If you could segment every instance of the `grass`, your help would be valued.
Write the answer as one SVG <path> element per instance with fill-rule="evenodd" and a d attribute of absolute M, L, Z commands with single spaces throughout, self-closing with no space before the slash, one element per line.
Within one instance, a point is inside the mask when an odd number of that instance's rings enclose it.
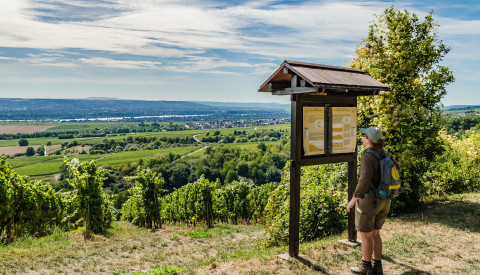
<path fill-rule="evenodd" d="M 180 147 L 163 149 L 153 150 L 149 150 L 131 151 L 115 153 L 100 159 L 97 162 L 98 165 L 108 165 L 117 166 L 122 163 L 133 162 L 138 162 L 140 158 L 145 159 L 155 156 L 160 155 L 165 155 L 171 153 L 175 154 L 182 155 L 186 154 L 200 148 L 200 146 L 190 146 L 186 147 Z"/>
<path fill-rule="evenodd" d="M 278 247 L 266 248 L 258 245 L 258 241 L 262 238 L 263 230 L 260 225 L 229 225 L 217 224 L 212 230 L 201 227 L 192 228 L 181 225 L 165 225 L 164 229 L 153 232 L 149 230 L 132 226 L 124 222 L 115 222 L 112 229 L 106 235 L 94 235 L 89 239 L 85 239 L 82 233 L 77 231 L 66 234 L 57 231 L 54 235 L 39 239 L 23 238 L 7 246 L 0 246 L 0 273 L 5 274 L 34 273 L 49 273 L 128 274 L 141 271 L 150 272 L 137 274 L 162 274 L 154 272 L 169 266 L 184 270 L 182 274 L 349 274 L 349 269 L 361 259 L 361 247 L 353 248 L 340 244 L 339 240 L 346 239 L 347 233 L 342 234 L 316 241 L 300 244 L 300 254 L 304 256 L 299 260 L 281 260 L 276 256 L 288 251 L 288 247 Z M 480 247 L 480 193 L 458 195 L 432 201 L 423 208 L 416 212 L 388 219 L 382 231 L 384 243 L 384 255 L 383 262 L 385 274 L 480 274 L 480 260 L 477 255 Z"/>
<path fill-rule="evenodd" d="M 47 175 L 56 173 L 60 172 L 60 169 L 64 162 L 64 156 L 38 156 L 34 157 L 23 157 L 21 161 L 15 161 L 19 158 L 7 161 L 10 163 L 16 172 L 22 175 L 33 176 Z M 99 158 L 102 155 L 68 155 L 66 160 L 70 160 L 77 157 L 80 161 L 87 161 Z M 23 159 L 28 159 L 31 158 L 31 161 Z"/>
<path fill-rule="evenodd" d="M 97 164 L 101 166 L 110 165 L 117 166 L 123 163 L 131 162 L 129 163 L 138 162 L 140 158 L 145 159 L 158 155 L 163 155 L 171 153 L 182 155 L 186 154 L 200 148 L 199 146 L 190 146 L 188 147 L 182 147 L 152 150 L 130 151 L 104 155 L 68 155 L 67 160 L 77 158 L 81 161 L 97 160 Z M 36 156 L 34 157 L 26 157 L 13 159 L 8 161 L 12 166 L 16 172 L 22 175 L 33 176 L 37 176 L 54 174 L 60 172 L 60 169 L 64 162 L 63 160 L 64 156 Z"/>

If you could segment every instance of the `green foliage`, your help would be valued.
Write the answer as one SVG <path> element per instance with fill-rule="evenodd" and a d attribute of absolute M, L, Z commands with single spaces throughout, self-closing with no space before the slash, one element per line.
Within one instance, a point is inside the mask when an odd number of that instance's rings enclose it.
<path fill-rule="evenodd" d="M 346 193 L 335 186 L 345 186 L 345 178 L 346 172 L 345 165 L 327 165 L 303 167 L 301 171 L 301 190 L 300 194 L 301 198 L 300 217 L 300 241 L 307 241 L 312 240 L 336 233 L 342 232 L 346 227 L 347 223 L 346 219 L 347 215 L 345 207 Z M 289 179 L 288 164 L 284 171 L 284 175 L 280 184 L 272 193 L 265 208 L 265 225 L 266 231 L 265 242 L 266 246 L 284 244 L 288 243 L 289 221 L 289 202 L 290 198 L 289 189 L 290 188 Z M 333 173 L 329 173 L 330 170 L 339 172 Z"/>
<path fill-rule="evenodd" d="M 172 222 L 180 222 L 191 223 L 195 225 L 197 221 L 203 221 L 210 227 L 213 223 L 213 209 L 212 192 L 220 185 L 220 181 L 211 182 L 202 175 L 199 179 L 192 183 L 185 185 L 173 192 L 163 197 L 164 205 L 162 209 L 162 215 L 165 220 Z"/>
<path fill-rule="evenodd" d="M 28 146 L 29 144 L 28 140 L 24 139 L 20 139 L 18 142 L 19 146 Z"/>
<path fill-rule="evenodd" d="M 131 189 L 132 195 L 123 206 L 122 211 L 122 219 L 131 222 L 136 225 L 151 228 L 161 228 L 161 220 L 160 216 L 161 200 L 160 200 L 163 189 L 164 182 L 162 177 L 149 169 L 140 169 L 137 174 L 137 176 L 132 178 L 136 181 L 136 186 Z"/>
<path fill-rule="evenodd" d="M 25 154 L 27 155 L 25 156 L 33 156 L 35 155 L 35 151 L 33 147 L 28 147 Z"/>
<path fill-rule="evenodd" d="M 225 223 L 231 222 L 234 223 L 241 221 L 249 223 L 253 217 L 256 221 L 263 222 L 264 218 L 264 210 L 271 192 L 276 188 L 277 184 L 273 183 L 266 184 L 262 186 L 255 186 L 244 181 L 237 181 L 221 186 L 219 181 L 211 182 L 202 175 L 199 179 L 192 183 L 187 184 L 171 193 L 164 196 L 159 204 L 161 204 L 161 216 L 162 220 L 173 223 L 180 222 L 195 225 L 198 223 L 203 223 L 212 228 L 214 220 L 218 220 Z M 147 221 L 148 213 L 154 213 L 155 206 L 152 202 L 147 205 L 142 202 L 142 190 L 147 190 L 138 183 L 131 190 L 132 195 L 122 208 L 122 219 L 129 221 L 137 225 L 143 226 Z M 161 177 L 150 175 L 151 177 L 161 181 Z"/>
<path fill-rule="evenodd" d="M 31 180 L 29 177 L 17 175 L 8 164 L 5 157 L 0 158 L 0 237 L 10 241 L 17 237 L 25 235 L 37 236 L 49 233 L 52 229 L 61 224 L 62 218 L 62 212 L 64 204 L 60 195 L 54 192 L 53 188 L 39 181 Z"/>
<path fill-rule="evenodd" d="M 175 275 L 179 274 L 185 270 L 172 265 L 170 266 L 162 266 L 146 271 L 135 272 L 130 274 L 131 275 Z"/>
<path fill-rule="evenodd" d="M 437 157 L 431 165 L 431 169 L 425 175 L 425 186 L 427 195 L 435 194 L 468 192 L 480 190 L 480 131 L 467 131 L 463 139 L 459 139 L 442 132 L 441 135 L 445 145 L 445 149 L 443 154 Z"/>
<path fill-rule="evenodd" d="M 273 182 L 258 186 L 256 186 L 251 189 L 248 195 L 248 200 L 250 204 L 251 215 L 255 222 L 263 223 L 265 220 L 265 208 L 268 202 L 269 198 L 272 193 L 277 187 L 279 183 Z"/>
<path fill-rule="evenodd" d="M 74 189 L 71 199 L 72 205 L 76 206 L 68 218 L 73 218 L 72 222 L 77 225 L 84 222 L 87 232 L 91 230 L 95 233 L 103 232 L 110 227 L 113 219 L 115 210 L 112 202 L 103 191 L 104 170 L 96 166 L 95 161 L 92 161 L 80 163 L 78 159 L 74 159 L 69 162 L 66 165 L 69 178 L 67 179 L 69 183 Z"/>
<path fill-rule="evenodd" d="M 456 134 L 461 137 L 465 131 L 466 131 L 478 125 L 480 125 L 480 116 L 478 115 L 463 115 L 461 116 L 457 116 L 449 117 L 446 122 L 446 128 L 448 135 L 452 135 Z"/>
<path fill-rule="evenodd" d="M 358 102 L 359 122 L 361 127 L 376 125 L 384 132 L 388 151 L 397 158 L 402 165 L 402 178 L 404 187 L 399 200 L 403 202 L 404 206 L 413 208 L 417 206 L 423 187 L 422 177 L 428 168 L 428 162 L 434 159 L 441 151 L 441 142 L 438 136 L 442 119 L 440 108 L 440 100 L 446 93 L 446 85 L 455 80 L 450 69 L 438 64 L 450 50 L 438 38 L 436 30 L 438 26 L 433 19 L 433 12 L 427 15 L 422 23 L 416 15 L 406 10 L 401 11 L 392 7 L 385 10 L 370 27 L 368 37 L 361 42 L 357 48 L 351 66 L 365 71 L 374 78 L 391 86 L 392 91 L 384 93 L 379 96 L 360 98 Z"/>
<path fill-rule="evenodd" d="M 35 152 L 36 154 L 40 156 L 44 156 L 45 154 L 45 148 L 42 146 L 40 146 L 40 148 L 39 146 Z"/>
<path fill-rule="evenodd" d="M 226 183 L 240 180 L 244 178 L 258 186 L 260 186 L 268 182 L 279 182 L 281 175 L 281 169 L 289 159 L 284 147 L 276 145 L 267 145 L 262 142 L 263 146 L 257 146 L 250 148 L 240 148 L 236 146 L 221 146 L 207 151 L 205 156 L 200 160 L 192 163 L 192 168 L 194 167 L 197 177 L 203 174 L 208 180 L 213 181 L 219 178 L 221 182 Z M 264 147 L 265 151 L 262 151 Z"/>
<path fill-rule="evenodd" d="M 249 199 L 249 195 L 252 188 L 251 186 L 245 182 L 235 181 L 215 190 L 213 194 L 214 200 L 214 208 L 215 216 L 220 220 L 224 222 L 232 221 L 233 223 L 237 224 L 239 218 L 246 222 L 250 221 L 251 215 L 251 207 Z"/>

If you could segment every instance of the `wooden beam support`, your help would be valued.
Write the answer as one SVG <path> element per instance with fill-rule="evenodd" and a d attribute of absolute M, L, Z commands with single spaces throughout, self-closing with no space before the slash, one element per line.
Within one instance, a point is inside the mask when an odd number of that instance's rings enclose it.
<path fill-rule="evenodd" d="M 293 88 L 297 87 L 298 77 L 296 74 L 293 74 L 291 80 L 291 88 Z"/>
<path fill-rule="evenodd" d="M 321 157 L 323 158 L 315 157 L 303 157 L 301 161 L 301 166 L 305 166 L 318 165 L 333 163 L 348 162 L 352 162 L 353 160 L 352 155 L 350 154 L 345 154 L 343 155 L 331 155 L 327 157 Z"/>
<path fill-rule="evenodd" d="M 268 89 L 273 90 L 282 90 L 288 88 L 290 88 L 290 83 L 282 82 L 271 82 L 269 83 L 268 84 Z"/>
<path fill-rule="evenodd" d="M 316 91 L 315 88 L 311 87 L 297 87 L 293 88 L 289 88 L 276 90 L 272 91 L 272 94 L 275 95 L 283 95 L 298 94 L 313 93 Z"/>

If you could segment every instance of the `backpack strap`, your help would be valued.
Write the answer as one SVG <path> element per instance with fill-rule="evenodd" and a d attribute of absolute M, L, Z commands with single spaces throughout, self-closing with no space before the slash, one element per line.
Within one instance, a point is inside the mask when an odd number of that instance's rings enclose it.
<path fill-rule="evenodd" d="M 386 153 L 385 153 L 384 149 L 381 149 L 381 151 L 382 155 L 381 155 L 376 151 L 372 149 L 369 149 L 364 152 L 367 153 L 371 154 L 380 162 L 381 159 L 384 159 L 381 157 L 386 157 Z M 369 193 L 371 193 L 375 195 L 374 204 L 374 208 L 376 208 L 376 192 L 377 188 L 374 186 L 373 182 L 370 183 L 371 189 L 370 187 Z"/>
<path fill-rule="evenodd" d="M 369 149 L 364 152 L 369 153 L 373 155 L 377 160 L 381 160 L 381 157 L 379 153 L 372 149 Z M 384 152 L 382 148 L 382 150 L 382 155 Z"/>
<path fill-rule="evenodd" d="M 387 158 L 387 154 L 385 150 L 383 149 L 381 149 L 381 155 L 376 151 L 372 149 L 369 149 L 364 152 L 369 153 L 375 156 L 378 161 L 380 161 L 382 159 Z"/>

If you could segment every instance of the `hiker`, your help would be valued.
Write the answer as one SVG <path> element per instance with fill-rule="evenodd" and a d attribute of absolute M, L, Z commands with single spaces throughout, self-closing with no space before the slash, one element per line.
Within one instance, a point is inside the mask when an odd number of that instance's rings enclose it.
<path fill-rule="evenodd" d="M 382 241 L 380 232 L 390 208 L 391 203 L 391 199 L 383 199 L 377 196 L 374 188 L 378 188 L 381 176 L 380 173 L 379 154 L 383 154 L 393 161 L 394 166 L 399 170 L 399 164 L 387 153 L 382 149 L 384 145 L 383 135 L 380 129 L 376 127 L 370 127 L 368 128 L 361 128 L 360 131 L 363 135 L 363 145 L 367 148 L 361 158 L 360 171 L 360 178 L 352 198 L 347 205 L 347 211 L 350 212 L 352 208 L 355 209 L 355 220 L 356 230 L 360 232 L 362 244 L 362 261 L 359 266 L 350 268 L 353 274 L 383 274 L 383 270 L 381 261 L 382 255 Z M 372 253 L 373 255 L 373 267 L 372 264 Z M 377 153 L 376 155 L 372 150 Z"/>

